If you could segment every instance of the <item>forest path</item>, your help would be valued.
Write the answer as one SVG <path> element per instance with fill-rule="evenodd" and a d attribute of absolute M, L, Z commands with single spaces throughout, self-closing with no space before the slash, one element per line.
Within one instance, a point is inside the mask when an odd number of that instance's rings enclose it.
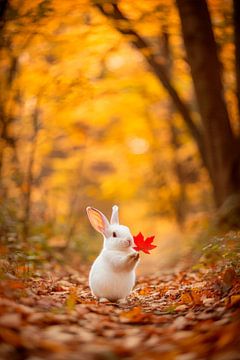
<path fill-rule="evenodd" d="M 144 275 L 139 277 L 135 289 L 130 296 L 126 305 L 108 303 L 100 304 L 92 298 L 87 283 L 88 268 L 83 266 L 79 272 L 67 266 L 48 263 L 43 271 L 25 279 L 20 279 L 8 274 L 1 280 L 0 291 L 0 359 L 20 360 L 25 359 L 32 360 L 49 359 L 53 360 L 128 359 L 149 359 L 184 360 L 204 359 L 223 360 L 240 360 L 240 281 L 232 267 L 221 272 L 212 268 L 195 271 L 178 271 L 167 274 Z"/>

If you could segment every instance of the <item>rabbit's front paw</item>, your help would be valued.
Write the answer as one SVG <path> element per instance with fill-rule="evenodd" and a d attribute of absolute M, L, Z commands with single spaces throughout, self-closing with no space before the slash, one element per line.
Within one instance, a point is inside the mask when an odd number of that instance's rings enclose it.
<path fill-rule="evenodd" d="M 129 261 L 132 262 L 136 262 L 139 258 L 139 253 L 137 252 L 135 252 L 128 255 L 128 257 Z"/>

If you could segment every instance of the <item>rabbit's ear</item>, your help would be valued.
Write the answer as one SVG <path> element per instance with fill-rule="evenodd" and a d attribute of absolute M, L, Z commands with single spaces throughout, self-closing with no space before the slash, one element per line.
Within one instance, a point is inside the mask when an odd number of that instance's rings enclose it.
<path fill-rule="evenodd" d="M 94 229 L 103 234 L 106 235 L 107 230 L 109 226 L 109 222 L 103 213 L 102 213 L 98 210 L 92 207 L 87 207 L 86 209 L 89 220 Z"/>
<path fill-rule="evenodd" d="M 114 205 L 112 209 L 112 213 L 110 223 L 113 224 L 119 224 L 118 210 L 118 206 Z"/>

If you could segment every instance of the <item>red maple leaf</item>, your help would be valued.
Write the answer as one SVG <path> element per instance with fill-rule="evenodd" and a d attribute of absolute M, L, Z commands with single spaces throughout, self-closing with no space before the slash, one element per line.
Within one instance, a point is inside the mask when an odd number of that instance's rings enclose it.
<path fill-rule="evenodd" d="M 151 254 L 150 253 L 149 251 L 157 247 L 155 246 L 157 245 L 153 245 L 152 243 L 154 239 L 155 236 L 147 237 L 145 241 L 144 238 L 144 237 L 141 232 L 136 236 L 133 236 L 134 242 L 136 246 L 132 248 L 135 249 L 133 250 L 140 251 L 140 250 L 147 254 Z"/>

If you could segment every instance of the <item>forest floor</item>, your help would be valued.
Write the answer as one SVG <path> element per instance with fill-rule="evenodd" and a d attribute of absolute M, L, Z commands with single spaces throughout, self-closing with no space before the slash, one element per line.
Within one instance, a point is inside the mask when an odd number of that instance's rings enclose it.
<path fill-rule="evenodd" d="M 50 262 L 27 277 L 19 277 L 6 271 L 0 282 L 0 359 L 20 360 L 24 359 L 33 360 L 47 359 L 56 360 L 84 360 L 97 359 L 102 360 L 133 359 L 192 360 L 196 359 L 229 360 L 240 360 L 240 280 L 233 267 L 228 267 L 223 270 L 217 267 L 207 267 L 196 270 L 187 269 L 138 277 L 136 286 L 125 305 L 119 305 L 115 303 L 99 303 L 91 296 L 87 281 L 89 267 L 82 266 L 77 270 L 66 265 Z M 8 264 L 3 262 L 1 268 L 7 268 Z"/>

